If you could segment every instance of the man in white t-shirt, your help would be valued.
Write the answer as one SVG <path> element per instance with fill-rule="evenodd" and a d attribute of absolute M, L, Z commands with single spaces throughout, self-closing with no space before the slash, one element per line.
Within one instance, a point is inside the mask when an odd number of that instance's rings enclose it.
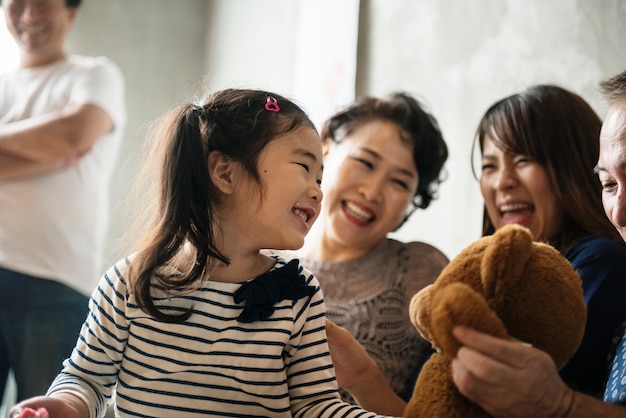
<path fill-rule="evenodd" d="M 119 68 L 106 57 L 87 57 L 67 54 L 63 45 L 80 6 L 80 0 L 1 0 L 8 28 L 20 50 L 19 67 L 0 76 L 0 398 L 3 392 L 8 373 L 11 369 L 16 378 L 18 400 L 44 393 L 61 368 L 62 361 L 70 355 L 87 312 L 88 298 L 101 274 L 103 250 L 109 212 L 109 184 L 115 165 L 125 121 L 124 80 Z"/>

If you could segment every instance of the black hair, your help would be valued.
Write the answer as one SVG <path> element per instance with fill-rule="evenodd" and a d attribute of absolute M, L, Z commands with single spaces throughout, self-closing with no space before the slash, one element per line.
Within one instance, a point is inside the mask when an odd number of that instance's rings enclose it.
<path fill-rule="evenodd" d="M 555 85 L 535 85 L 523 91 L 500 100 L 490 107 L 479 122 L 473 146 L 478 145 L 482 154 L 485 137 L 489 138 L 501 150 L 512 155 L 524 155 L 545 168 L 554 193 L 565 214 L 559 234 L 550 243 L 562 253 L 582 236 L 593 233 L 611 237 L 621 242 L 618 233 L 605 216 L 601 201 L 601 187 L 593 170 L 598 160 L 601 120 L 588 103 L 577 94 Z M 496 230 L 485 209 L 483 217 L 483 235 L 490 235 Z"/>
<path fill-rule="evenodd" d="M 404 92 L 396 92 L 380 98 L 368 96 L 357 98 L 354 103 L 331 116 L 323 125 L 321 131 L 321 137 L 323 142 L 327 141 L 340 142 L 344 136 L 348 135 L 364 123 L 376 120 L 385 120 L 396 124 L 401 133 L 403 140 L 413 148 L 413 158 L 419 178 L 417 188 L 412 201 L 412 208 L 404 218 L 403 223 L 416 208 L 426 209 L 437 196 L 438 185 L 443 181 L 443 167 L 448 155 L 448 150 L 437 121 L 416 99 Z"/>
<path fill-rule="evenodd" d="M 218 263 L 229 264 L 229 260 L 220 250 L 215 241 L 215 232 L 219 225 L 215 217 L 214 207 L 221 196 L 211 182 L 208 170 L 208 157 L 211 152 L 216 151 L 239 163 L 262 190 L 257 164 L 260 153 L 275 138 L 303 127 L 315 130 L 314 124 L 300 107 L 291 101 L 277 94 L 257 90 L 227 89 L 216 92 L 197 104 L 189 103 L 176 107 L 163 117 L 148 140 L 155 143 L 143 172 L 146 181 L 154 183 L 156 207 L 147 231 L 141 239 L 138 252 L 131 264 L 131 286 L 140 308 L 158 319 L 171 322 L 183 321 L 189 317 L 191 310 L 181 314 L 171 315 L 164 313 L 156 307 L 150 290 L 155 286 L 166 291 L 188 289 L 205 279 Z M 267 110 L 268 96 L 280 108 L 278 112 Z M 176 266 L 177 275 L 163 270 L 164 266 Z M 155 178 L 151 168 L 158 172 Z"/>

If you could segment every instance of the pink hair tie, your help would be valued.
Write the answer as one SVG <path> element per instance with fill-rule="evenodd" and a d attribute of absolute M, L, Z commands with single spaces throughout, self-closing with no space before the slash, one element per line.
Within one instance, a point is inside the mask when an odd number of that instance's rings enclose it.
<path fill-rule="evenodd" d="M 267 96 L 265 107 L 266 110 L 273 112 L 279 112 L 280 108 L 278 104 L 276 99 L 270 96 Z"/>

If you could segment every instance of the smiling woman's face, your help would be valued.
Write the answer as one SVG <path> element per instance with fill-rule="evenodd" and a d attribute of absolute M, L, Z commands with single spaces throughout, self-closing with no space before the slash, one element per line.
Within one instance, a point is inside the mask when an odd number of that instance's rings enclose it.
<path fill-rule="evenodd" d="M 546 241 L 554 239 L 558 234 L 561 228 L 562 218 L 562 210 L 556 196 L 553 192 L 546 170 L 543 166 L 525 156 L 508 154 L 499 149 L 489 137 L 484 138 L 480 180 L 480 187 L 488 215 L 496 229 L 508 224 L 517 224 L 530 228 L 535 240 Z"/>
<path fill-rule="evenodd" d="M 326 242 L 330 242 L 339 248 L 348 248 L 356 256 L 365 254 L 386 239 L 388 233 L 398 227 L 402 221 L 416 191 L 418 183 L 418 175 L 413 158 L 413 147 L 402 140 L 397 124 L 382 120 L 374 120 L 361 125 L 338 143 L 324 144 L 324 180 L 322 187 L 324 191 L 323 216 L 319 221 L 324 223 L 323 232 Z"/>

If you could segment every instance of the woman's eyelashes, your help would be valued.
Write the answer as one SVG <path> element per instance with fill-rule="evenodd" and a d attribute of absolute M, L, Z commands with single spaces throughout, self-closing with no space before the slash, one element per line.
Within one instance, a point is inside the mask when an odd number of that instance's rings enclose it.
<path fill-rule="evenodd" d="M 515 165 L 523 165 L 535 162 L 530 158 L 526 156 L 520 155 L 511 158 L 511 159 Z M 485 172 L 495 170 L 498 168 L 498 165 L 489 159 L 490 160 L 484 160 L 481 164 L 481 171 Z"/>
<path fill-rule="evenodd" d="M 614 179 L 610 178 L 606 177 L 608 178 L 600 178 L 601 187 L 604 192 L 612 192 L 617 187 L 617 183 Z"/>
<path fill-rule="evenodd" d="M 364 166 L 369 169 L 373 169 L 374 168 L 374 164 L 370 161 L 363 158 L 357 157 L 353 157 L 353 161 L 354 160 Z"/>
<path fill-rule="evenodd" d="M 376 169 L 375 164 L 371 161 L 367 159 L 360 157 L 352 157 L 353 160 L 367 169 L 371 171 Z M 397 185 L 406 190 L 410 190 L 409 181 L 401 178 L 393 177 L 393 176 L 388 179 L 394 184 Z"/>
<path fill-rule="evenodd" d="M 409 190 L 410 190 L 409 184 L 403 180 L 399 179 L 395 179 L 391 180 L 396 184 L 398 185 L 402 188 L 408 191 Z"/>

